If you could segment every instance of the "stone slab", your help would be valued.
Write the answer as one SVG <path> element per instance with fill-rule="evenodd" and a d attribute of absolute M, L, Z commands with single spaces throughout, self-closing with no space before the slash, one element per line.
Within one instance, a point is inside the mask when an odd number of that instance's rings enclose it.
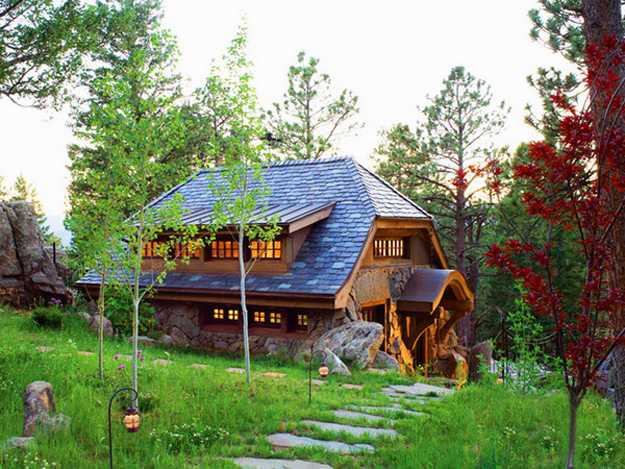
<path fill-rule="evenodd" d="M 306 426 L 313 427 L 326 431 L 347 433 L 353 436 L 361 436 L 368 435 L 372 437 L 379 437 L 383 436 L 392 437 L 397 437 L 399 434 L 394 430 L 390 429 L 366 427 L 354 426 L 343 424 L 310 420 L 302 420 L 301 423 Z"/>
<path fill-rule="evenodd" d="M 341 387 L 345 389 L 356 390 L 361 390 L 365 387 L 364 386 L 359 384 L 355 384 L 345 383 L 347 384 L 342 384 Z"/>
<path fill-rule="evenodd" d="M 306 447 L 320 447 L 328 451 L 344 454 L 368 452 L 374 452 L 375 448 L 368 444 L 349 444 L 341 442 L 328 440 L 320 440 L 312 438 L 294 435 L 287 433 L 278 433 L 267 436 L 267 440 L 273 447 L 281 448 Z"/>
<path fill-rule="evenodd" d="M 363 412 L 355 411 L 344 409 L 338 409 L 333 412 L 334 416 L 350 419 L 364 419 L 370 421 L 383 421 L 388 420 L 383 417 L 369 414 Z"/>
<path fill-rule="evenodd" d="M 119 354 L 115 354 L 113 357 L 114 360 L 121 360 L 128 361 L 132 361 L 132 357 L 131 355 Z"/>
<path fill-rule="evenodd" d="M 311 381 L 313 385 L 323 385 L 327 384 L 327 381 L 318 379 L 312 379 Z"/>
<path fill-rule="evenodd" d="M 287 376 L 285 373 L 275 372 L 266 372 L 262 373 L 262 376 L 270 378 L 283 378 Z"/>
<path fill-rule="evenodd" d="M 245 373 L 245 369 L 239 368 L 228 368 L 225 370 L 229 373 L 239 374 L 243 374 Z"/>
<path fill-rule="evenodd" d="M 243 468 L 250 469 L 333 469 L 329 465 L 306 461 L 300 460 L 274 459 L 253 458 L 245 457 L 233 459 L 235 464 L 236 464 Z"/>
<path fill-rule="evenodd" d="M 353 406 L 352 408 L 360 412 L 380 412 L 400 414 L 406 415 L 417 416 L 427 416 L 428 414 L 411 410 L 404 409 L 400 406 L 391 405 L 393 406 Z"/>
<path fill-rule="evenodd" d="M 83 356 L 94 356 L 95 354 L 94 352 L 84 351 L 77 351 L 77 354 Z"/>
<path fill-rule="evenodd" d="M 163 359 L 157 359 L 153 360 L 153 364 L 154 364 L 158 366 L 168 366 L 174 363 L 172 362 L 174 361 Z"/>
<path fill-rule="evenodd" d="M 207 369 L 208 367 L 209 366 L 205 364 L 201 364 L 195 363 L 191 365 L 190 364 L 190 368 L 199 369 Z"/>
<path fill-rule="evenodd" d="M 5 449 L 19 448 L 24 449 L 29 447 L 35 444 L 35 437 L 12 437 L 7 440 L 4 446 Z"/>
<path fill-rule="evenodd" d="M 423 383 L 415 383 L 412 385 L 391 385 L 382 389 L 393 391 L 400 393 L 408 394 L 418 396 L 444 396 L 452 394 L 454 391 L 450 389 L 438 386 L 434 386 Z"/>
<path fill-rule="evenodd" d="M 55 350 L 54 347 L 44 346 L 39 346 L 35 348 L 37 349 L 36 350 L 41 353 L 46 353 L 51 352 Z"/>

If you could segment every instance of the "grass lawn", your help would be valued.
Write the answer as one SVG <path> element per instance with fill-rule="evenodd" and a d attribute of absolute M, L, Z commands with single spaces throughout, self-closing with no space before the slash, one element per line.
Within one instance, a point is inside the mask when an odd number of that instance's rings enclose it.
<path fill-rule="evenodd" d="M 402 435 L 400 439 L 367 440 L 344 437 L 345 442 L 371 442 L 378 450 L 373 454 L 349 456 L 308 449 L 274 451 L 264 438 L 270 433 L 290 431 L 319 438 L 328 438 L 330 434 L 306 429 L 298 423 L 301 419 L 336 420 L 329 412 L 349 404 L 391 404 L 389 398 L 377 392 L 385 385 L 414 382 L 407 377 L 356 372 L 350 377 L 331 377 L 326 385 L 313 387 L 313 405 L 307 403 L 307 371 L 304 365 L 286 364 L 259 358 L 253 360 L 253 386 L 247 390 L 243 375 L 225 372 L 227 367 L 241 367 L 242 359 L 154 348 L 144 350 L 145 359 L 140 369 L 139 390 L 143 396 L 142 427 L 137 434 L 126 434 L 119 422 L 121 405 L 116 406 L 114 429 L 116 468 L 236 467 L 226 459 L 237 456 L 290 457 L 327 463 L 336 468 L 535 468 L 564 466 L 567 417 L 566 397 L 562 391 L 552 390 L 533 395 L 521 395 L 496 384 L 472 385 L 450 397 L 427 405 L 428 417 L 399 417 L 395 427 Z M 54 388 L 58 411 L 72 417 L 70 429 L 37 436 L 37 445 L 25 453 L 19 450 L 0 452 L 0 468 L 24 467 L 107 468 L 106 408 L 109 396 L 115 388 L 129 384 L 129 362 L 112 359 L 115 354 L 131 354 L 131 346 L 124 340 L 107 340 L 106 345 L 106 383 L 97 380 L 97 357 L 78 355 L 78 351 L 96 351 L 97 340 L 77 316 L 66 316 L 64 328 L 59 331 L 41 329 L 34 325 L 28 314 L 0 308 L 0 446 L 7 438 L 21 434 L 23 419 L 22 395 L 26 385 L 35 380 L 50 381 Z M 590 395 L 580 411 L 578 467 L 625 467 L 625 441 L 619 433 L 609 403 Z M 179 452 L 168 449 L 162 439 L 150 434 L 175 429 L 175 425 L 194 421 L 199 425 L 227 432 L 224 437 L 206 446 L 190 446 Z M 364 384 L 363 390 L 349 390 L 339 387 L 344 382 Z M 260 374 L 267 371 L 287 373 L 285 378 L 267 378 Z M 174 361 L 170 366 L 158 366 L 151 362 L 158 358 Z M 37 352 L 37 346 L 54 347 L 50 352 Z M 206 364 L 204 369 L 190 368 L 193 363 Z M 416 410 L 422 410 L 417 404 L 406 404 Z"/>

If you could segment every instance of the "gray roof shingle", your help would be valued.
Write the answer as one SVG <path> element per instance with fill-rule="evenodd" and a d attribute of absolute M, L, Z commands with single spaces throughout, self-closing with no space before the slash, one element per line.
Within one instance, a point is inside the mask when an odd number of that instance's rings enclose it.
<path fill-rule="evenodd" d="M 408 218 L 431 218 L 425 211 L 395 190 L 385 182 L 351 158 L 336 157 L 310 161 L 285 161 L 268 166 L 264 172 L 264 180 L 271 191 L 269 205 L 274 201 L 282 206 L 305 206 L 318 207 L 332 203 L 336 204 L 329 217 L 313 225 L 288 272 L 272 275 L 251 273 L 248 278 L 247 286 L 250 292 L 280 292 L 333 295 L 338 291 L 347 279 L 357 261 L 375 217 Z M 211 176 L 218 180 L 219 169 L 202 171 L 152 202 L 150 206 L 158 206 L 177 194 L 184 196 L 183 207 L 190 213 L 205 213 L 210 210 L 215 198 L 208 186 Z M 228 290 L 238 290 L 238 274 L 196 274 L 177 272 L 169 272 L 162 286 L 174 288 Z M 98 284 L 99 278 L 95 272 L 89 272 L 78 284 Z"/>

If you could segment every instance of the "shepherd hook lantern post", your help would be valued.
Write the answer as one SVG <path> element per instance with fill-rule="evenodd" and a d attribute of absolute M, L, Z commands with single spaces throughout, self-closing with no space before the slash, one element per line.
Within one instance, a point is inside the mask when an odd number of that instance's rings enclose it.
<path fill-rule="evenodd" d="M 312 370 L 313 352 L 313 348 L 314 344 L 311 344 L 310 350 L 309 363 L 309 397 L 308 402 L 309 406 L 310 406 L 312 399 Z"/>
<path fill-rule="evenodd" d="M 131 392 L 133 399 L 138 399 L 138 393 L 134 388 L 124 387 L 114 391 L 110 398 L 108 406 L 108 433 L 109 455 L 109 468 L 113 469 L 113 458 L 112 435 L 112 405 L 116 397 L 123 392 Z M 130 407 L 126 409 L 122 422 L 127 431 L 131 433 L 138 432 L 140 425 L 140 417 L 137 409 Z"/>

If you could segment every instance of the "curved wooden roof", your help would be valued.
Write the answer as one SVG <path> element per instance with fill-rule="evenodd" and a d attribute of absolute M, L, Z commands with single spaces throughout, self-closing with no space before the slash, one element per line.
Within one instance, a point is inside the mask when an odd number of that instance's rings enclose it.
<path fill-rule="evenodd" d="M 449 310 L 461 313 L 468 313 L 474 309 L 474 296 L 464 276 L 460 272 L 453 270 L 422 268 L 416 270 L 404 287 L 402 294 L 398 300 L 398 310 L 408 312 L 424 312 L 431 313 L 440 305 Z"/>

